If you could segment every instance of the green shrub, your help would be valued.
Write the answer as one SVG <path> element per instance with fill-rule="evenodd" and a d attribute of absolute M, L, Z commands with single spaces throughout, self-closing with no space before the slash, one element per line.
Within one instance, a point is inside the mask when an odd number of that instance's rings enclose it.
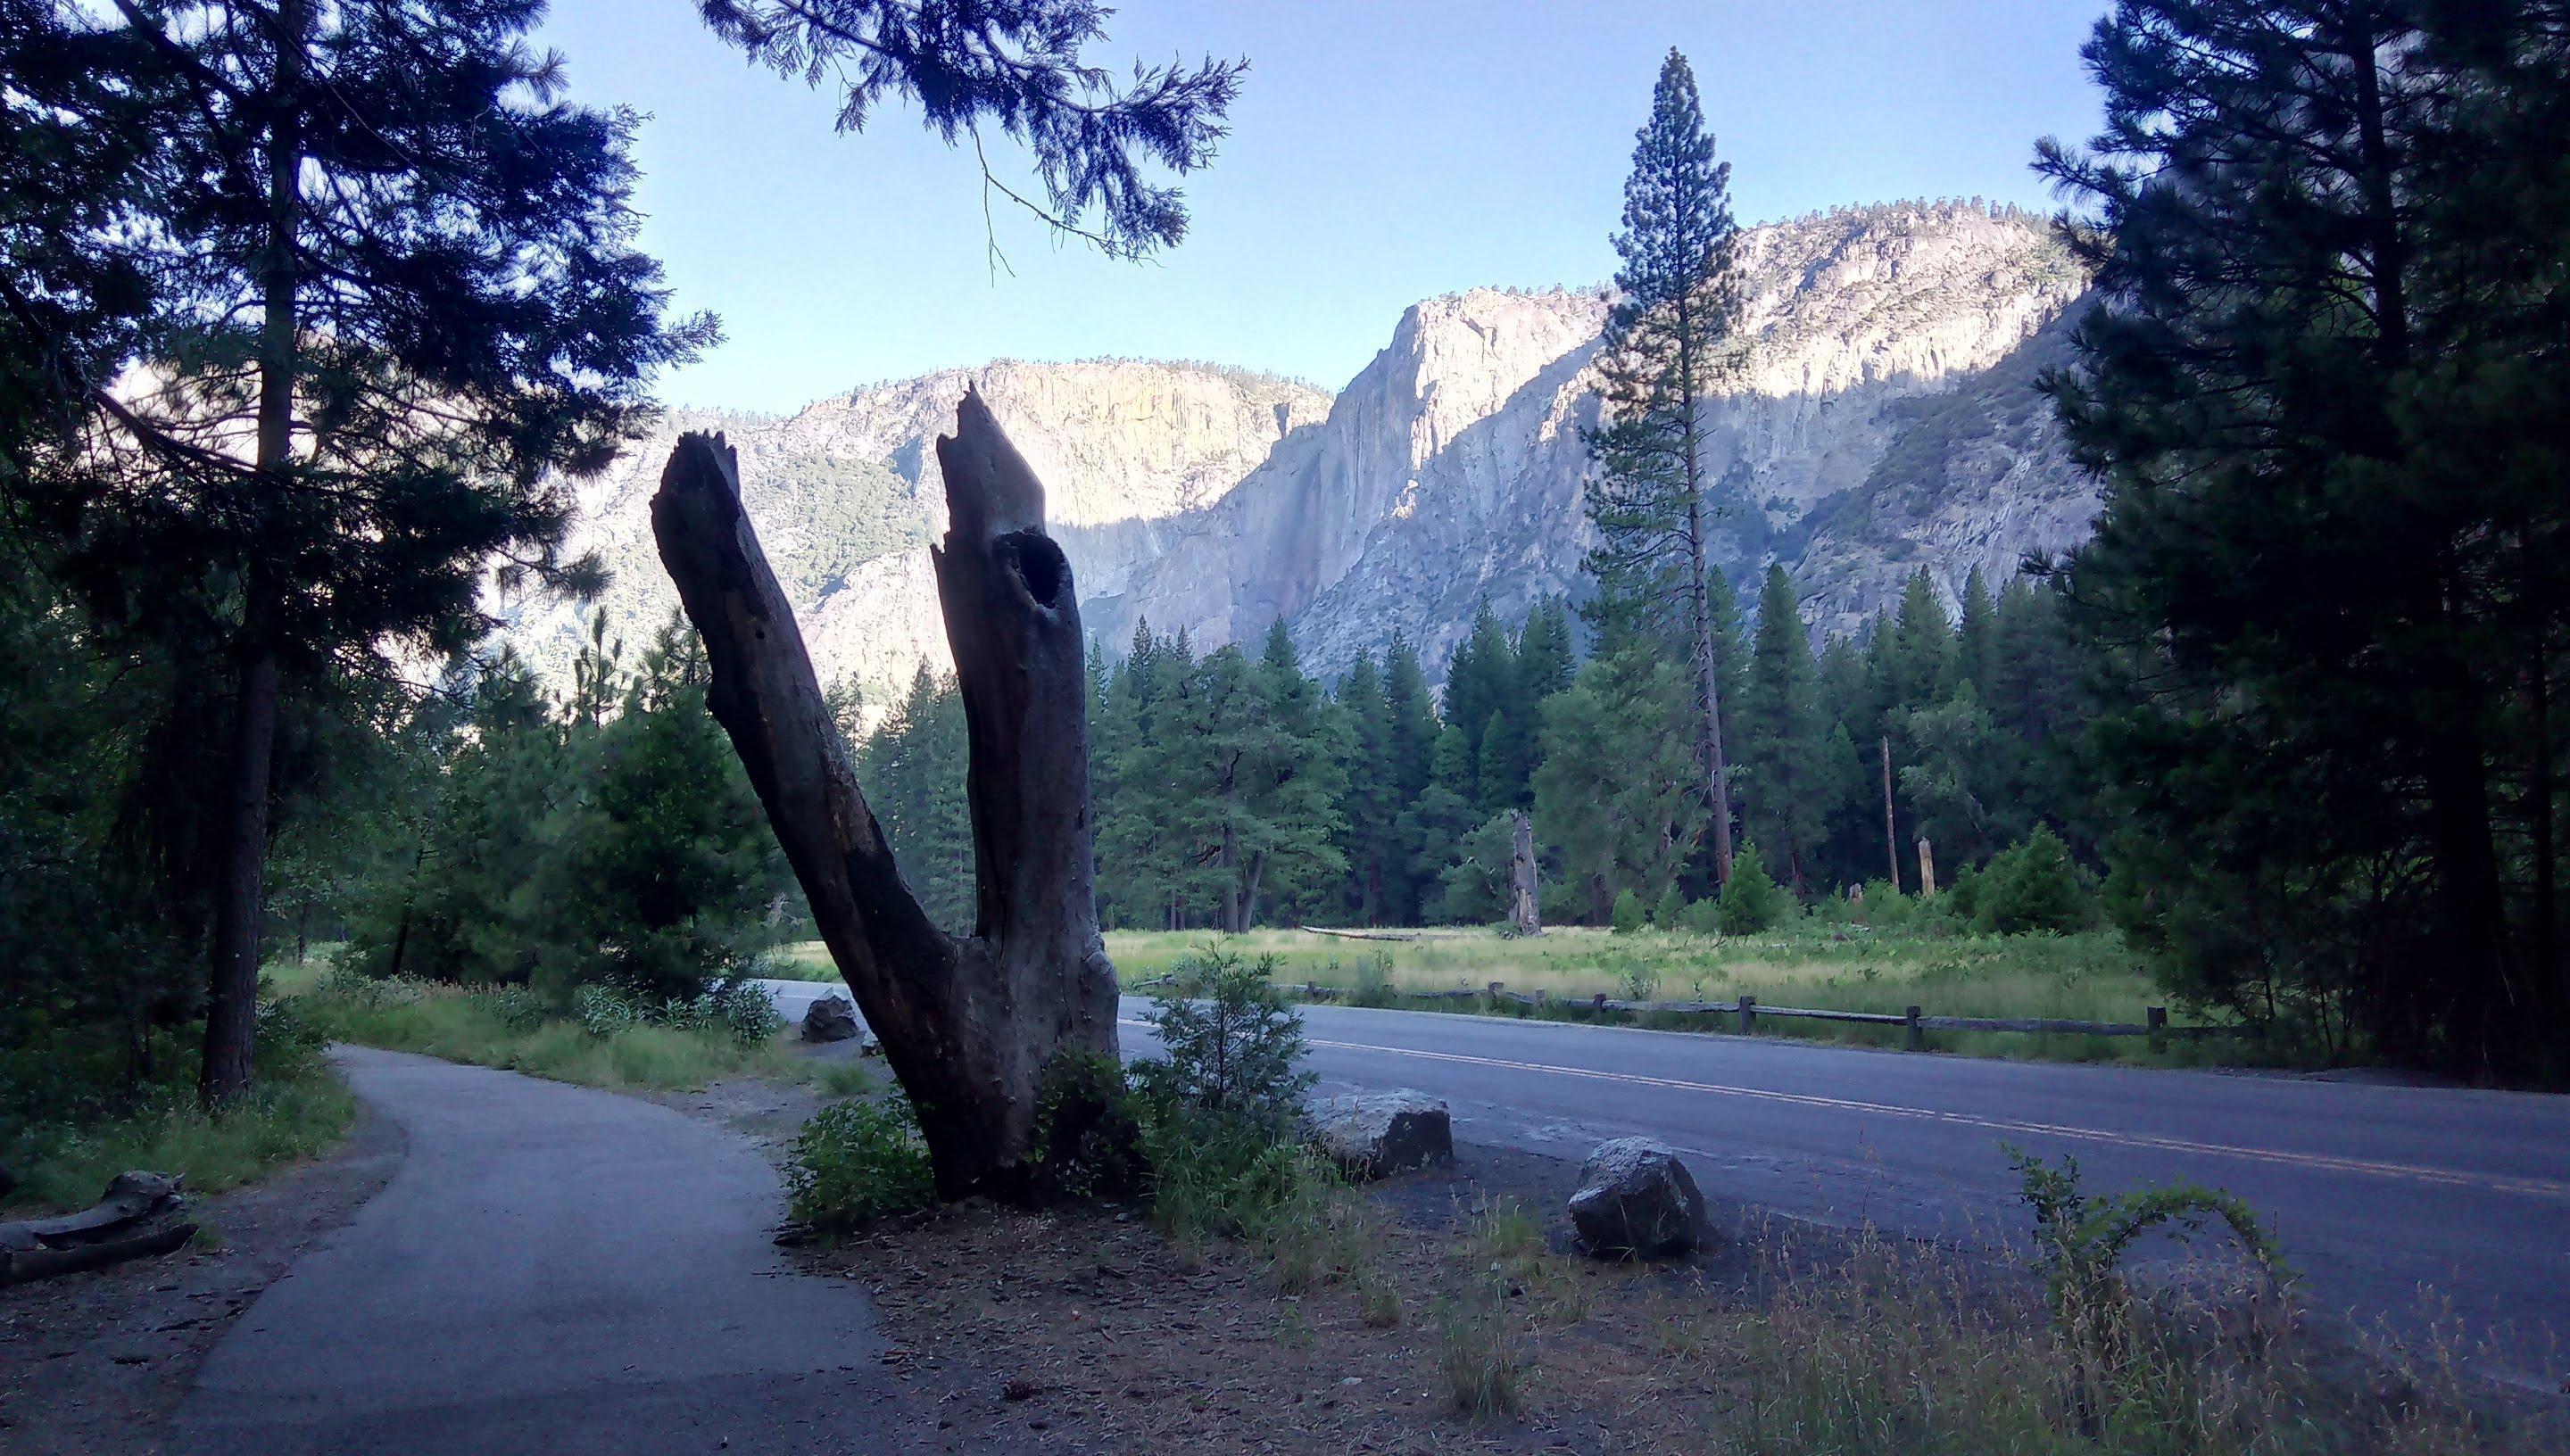
<path fill-rule="evenodd" d="M 600 984 L 584 984 L 575 989 L 573 1001 L 574 1015 L 583 1029 L 593 1036 L 606 1037 L 643 1024 L 645 1019 L 642 1009 L 629 996 L 611 987 Z"/>
<path fill-rule="evenodd" d="M 1718 902 L 1710 897 L 1689 903 L 1685 908 L 1682 917 L 1685 928 L 1694 933 L 1711 934 L 1720 928 L 1720 907 Z"/>
<path fill-rule="evenodd" d="M 772 1039 L 784 1030 L 786 1022 L 766 989 L 745 977 L 732 977 L 719 982 L 699 999 L 710 1008 L 709 1021 L 742 1045 L 756 1045 Z"/>
<path fill-rule="evenodd" d="M 1357 963 L 1354 982 L 1348 998 L 1350 1004 L 1363 1007 L 1388 1007 L 1396 1004 L 1398 993 L 1392 973 L 1393 961 L 1389 952 L 1378 952 Z"/>
<path fill-rule="evenodd" d="M 1685 905 L 1684 898 L 1676 885 L 1672 883 L 1660 898 L 1652 911 L 1652 924 L 1664 930 L 1677 930 L 1683 928 Z"/>
<path fill-rule="evenodd" d="M 1033 1134 L 1041 1186 L 1048 1197 L 1078 1199 L 1118 1197 L 1140 1190 L 1146 1182 L 1136 1101 L 1121 1061 L 1106 1053 L 1060 1052 L 1048 1063 L 1039 1082 L 1037 1122 Z"/>
<path fill-rule="evenodd" d="M 1998 855 L 1973 879 L 1968 914 L 1973 927 L 1986 933 L 2015 934 L 2043 931 L 2067 933 L 2087 927 L 2093 919 L 2091 900 L 2064 843 L 2047 828 L 2039 828 L 2023 842 Z M 1965 912 L 1958 902 L 1956 913 Z"/>
<path fill-rule="evenodd" d="M 876 1219 L 928 1207 L 935 1195 L 928 1154 L 911 1103 L 895 1090 L 878 1099 L 853 1099 L 828 1106 L 807 1121 L 796 1140 L 786 1179 L 791 1216 L 822 1232 L 843 1233 Z"/>
<path fill-rule="evenodd" d="M 523 985 L 507 984 L 492 987 L 479 993 L 480 999 L 505 1025 L 516 1030 L 527 1030 L 540 1026 L 553 1016 L 553 1008 L 531 988 Z"/>
<path fill-rule="evenodd" d="M 1610 910 L 1610 928 L 1617 933 L 1633 933 L 1645 928 L 1646 921 L 1644 910 L 1638 896 L 1628 888 L 1618 892 Z"/>
<path fill-rule="evenodd" d="M 1178 1109 L 1238 1119 L 1275 1137 L 1290 1126 L 1314 1077 L 1297 1069 L 1305 1048 L 1301 1018 L 1273 982 L 1276 962 L 1271 955 L 1251 964 L 1234 953 L 1210 949 L 1173 964 L 1168 980 L 1154 990 L 1144 1018 L 1158 1033 L 1163 1055 L 1134 1063 L 1131 1078 L 1146 1102 L 1156 1109 Z"/>
<path fill-rule="evenodd" d="M 1309 1210 L 1319 1193 L 1313 1180 L 1338 1176 L 1297 1143 L 1296 1128 L 1305 1094 L 1315 1078 L 1298 1067 L 1305 1048 L 1301 1019 L 1272 983 L 1273 959 L 1247 964 L 1231 953 L 1209 950 L 1177 963 L 1145 1016 L 1158 1030 L 1164 1056 L 1136 1062 L 1131 1070 L 1141 1115 L 1141 1142 L 1150 1170 L 1154 1221 L 1180 1242 L 1212 1236 L 1273 1238 L 1293 1208 Z M 1301 1277 L 1312 1269 L 1312 1255 L 1305 1251 L 1278 1257 L 1289 1277 Z"/>
<path fill-rule="evenodd" d="M 1749 934 L 1771 929 L 1785 918 L 1792 907 L 1791 896 L 1769 874 L 1755 845 L 1744 845 L 1733 861 L 1731 878 L 1721 891 L 1718 908 L 1718 924 L 1726 934 Z"/>

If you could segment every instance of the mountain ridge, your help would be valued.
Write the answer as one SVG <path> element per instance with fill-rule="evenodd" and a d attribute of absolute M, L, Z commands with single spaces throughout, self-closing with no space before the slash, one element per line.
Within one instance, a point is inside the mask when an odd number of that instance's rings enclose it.
<path fill-rule="evenodd" d="M 1514 621 L 1542 596 L 1577 589 L 1588 530 L 1580 502 L 1604 289 L 1461 289 L 1405 308 L 1385 346 L 1338 392 L 1236 366 L 1105 358 L 1057 364 L 1002 360 L 840 391 L 787 416 L 676 409 L 600 480 L 582 485 L 575 548 L 599 548 L 616 575 L 602 608 L 629 639 L 652 627 L 674 602 L 648 539 L 647 496 L 678 429 L 723 427 L 742 454 L 743 497 L 827 681 L 852 676 L 880 711 L 923 661 L 943 666 L 945 648 L 925 546 L 945 526 L 929 457 L 967 383 L 977 384 L 1049 490 L 1049 519 L 1075 567 L 1087 629 L 1115 652 L 1140 620 L 1208 647 L 1253 638 L 1282 616 L 1315 669 L 1331 674 L 1402 630 L 1437 676 L 1480 602 Z M 2067 359 L 2066 321 L 2086 282 L 2049 230 L 2024 214 L 1953 202 L 1897 202 L 1817 213 L 1744 231 L 1741 340 L 1728 385 L 1711 396 L 1718 556 L 1737 580 L 1780 558 L 1799 575 L 1807 623 L 1826 633 L 1857 627 L 1925 563 L 1950 600 L 1973 565 L 2003 577 L 2027 551 L 2058 551 L 2083 539 L 2096 502 L 2032 386 L 2043 367 Z M 535 599 L 501 604 L 510 640 L 543 671 L 558 672 L 585 634 L 581 607 Z"/>

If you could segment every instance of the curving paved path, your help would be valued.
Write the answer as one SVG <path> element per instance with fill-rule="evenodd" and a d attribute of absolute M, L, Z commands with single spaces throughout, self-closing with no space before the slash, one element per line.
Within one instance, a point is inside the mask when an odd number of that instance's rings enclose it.
<path fill-rule="evenodd" d="M 885 1347 L 856 1288 L 795 1274 L 767 1242 L 780 1207 L 774 1172 L 745 1140 L 651 1102 L 419 1057 L 351 1047 L 334 1052 L 357 1092 L 407 1133 L 408 1158 L 392 1182 L 355 1220 L 268 1288 L 214 1349 L 177 1421 L 171 1449 L 208 1456 L 398 1453 L 444 1456 L 642 1456 L 663 1452 L 864 1453 L 953 1449 L 945 1440 L 916 1443 L 878 1358 Z"/>

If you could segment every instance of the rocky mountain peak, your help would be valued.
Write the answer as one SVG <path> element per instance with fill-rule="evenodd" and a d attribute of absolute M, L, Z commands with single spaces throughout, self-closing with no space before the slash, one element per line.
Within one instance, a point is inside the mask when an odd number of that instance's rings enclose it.
<path fill-rule="evenodd" d="M 1050 517 L 1075 567 L 1088 629 L 1116 651 L 1141 619 L 1162 632 L 1184 627 L 1200 648 L 1254 639 L 1282 616 L 1315 666 L 1331 672 L 1404 632 L 1437 676 L 1480 602 L 1513 620 L 1545 594 L 1577 591 L 1589 538 L 1581 503 L 1604 291 L 1472 289 L 1407 308 L 1381 351 L 1335 396 L 1290 380 L 1209 365 L 1106 360 L 1065 364 L 1006 361 L 856 389 L 784 419 L 680 411 L 584 493 L 583 543 L 603 550 L 618 578 L 604 606 L 635 636 L 672 601 L 648 538 L 646 499 L 678 429 L 725 428 L 741 451 L 745 502 L 799 610 L 824 677 L 855 676 L 884 705 L 919 666 L 945 657 L 924 546 L 944 526 L 931 445 L 972 380 L 1048 485 Z M 1973 565 L 2003 576 L 2026 550 L 2058 550 L 2085 536 L 2094 489 L 2071 468 L 2033 380 L 2063 353 L 2063 319 L 2085 282 L 2042 219 L 1965 202 L 1906 202 L 1814 214 L 1744 232 L 1740 347 L 1712 412 L 1720 558 L 1742 582 L 1773 558 L 1797 570 L 1813 625 L 1839 631 L 1860 623 L 1924 563 L 1950 595 Z M 513 637 L 538 661 L 566 661 L 581 629 L 574 609 L 535 601 L 514 610 Z"/>

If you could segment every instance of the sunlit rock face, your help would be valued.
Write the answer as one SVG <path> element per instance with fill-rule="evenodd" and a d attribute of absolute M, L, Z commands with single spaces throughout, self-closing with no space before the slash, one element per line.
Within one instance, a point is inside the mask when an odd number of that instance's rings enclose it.
<path fill-rule="evenodd" d="M 646 502 L 676 430 L 723 428 L 740 451 L 745 500 L 827 679 L 854 678 L 880 710 L 924 661 L 942 667 L 946 653 L 925 546 L 944 527 L 932 445 L 968 382 L 975 381 L 1048 487 L 1050 516 L 1075 566 L 1087 628 L 1116 653 L 1141 619 L 1163 633 L 1184 627 L 1198 648 L 1254 639 L 1283 617 L 1312 665 L 1329 672 L 1404 632 L 1438 676 L 1481 601 L 1513 622 L 1544 594 L 1577 591 L 1590 537 L 1580 504 L 1606 300 L 1598 291 L 1472 291 L 1414 305 L 1384 348 L 1336 397 L 1293 381 L 1188 363 L 998 364 L 857 390 L 784 419 L 677 412 L 600 481 L 582 486 L 581 546 L 601 550 L 617 577 L 604 603 L 620 633 L 638 642 L 674 602 L 650 546 Z M 1747 232 L 1738 353 L 1710 404 L 1717 556 L 1740 582 L 1782 559 L 1802 584 L 1805 620 L 1829 632 L 1853 629 L 1925 565 L 1951 598 L 1974 565 L 2002 578 L 2028 553 L 2058 551 L 2085 538 L 2095 488 L 2070 465 L 2035 379 L 2066 356 L 2066 317 L 2085 281 L 2040 220 L 1964 204 L 1903 203 L 1816 215 Z M 558 670 L 582 634 L 578 608 L 531 600 L 511 612 L 519 650 Z"/>

